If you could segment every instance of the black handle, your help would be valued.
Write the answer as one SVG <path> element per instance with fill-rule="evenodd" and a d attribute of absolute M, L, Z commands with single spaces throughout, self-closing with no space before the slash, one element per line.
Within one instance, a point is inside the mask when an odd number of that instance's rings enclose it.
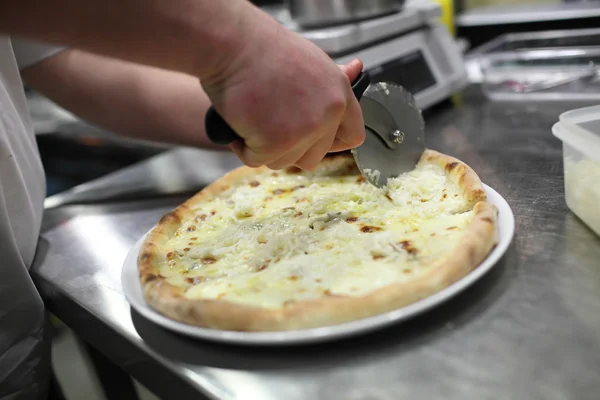
<path fill-rule="evenodd" d="M 364 93 L 370 84 L 371 82 L 370 75 L 366 72 L 363 71 L 352 84 L 352 89 L 355 96 L 358 101 L 360 101 Z"/>
<path fill-rule="evenodd" d="M 208 138 L 214 143 L 220 145 L 227 145 L 237 139 L 241 139 L 240 137 L 218 113 L 211 105 L 205 117 L 205 128 Z M 352 87 L 353 93 L 359 102 L 370 83 L 370 76 L 365 72 L 361 72 L 357 79 L 353 82 Z"/>
<path fill-rule="evenodd" d="M 228 124 L 211 105 L 206 115 L 205 122 L 205 128 L 208 138 L 214 143 L 220 145 L 228 145 L 236 139 L 240 139 L 240 137 Z"/>

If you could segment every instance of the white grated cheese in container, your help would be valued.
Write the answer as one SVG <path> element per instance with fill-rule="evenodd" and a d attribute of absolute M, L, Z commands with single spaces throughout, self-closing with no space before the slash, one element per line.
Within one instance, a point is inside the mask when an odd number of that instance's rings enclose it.
<path fill-rule="evenodd" d="M 552 130 L 555 136 L 563 142 L 564 176 L 565 182 L 565 197 L 567 205 L 577 216 L 597 234 L 600 235 L 600 106 L 594 106 L 574 110 L 564 113 L 560 117 L 560 121 L 553 126 Z"/>

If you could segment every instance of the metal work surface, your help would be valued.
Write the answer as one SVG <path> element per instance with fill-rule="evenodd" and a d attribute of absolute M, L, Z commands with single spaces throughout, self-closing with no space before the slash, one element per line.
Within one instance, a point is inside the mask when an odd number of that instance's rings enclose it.
<path fill-rule="evenodd" d="M 207 398 L 229 400 L 339 400 L 460 399 L 596 400 L 600 385 L 600 240 L 569 211 L 564 203 L 561 143 L 549 131 L 561 112 L 582 105 L 545 103 L 536 105 L 488 103 L 474 90 L 462 95 L 462 105 L 454 109 L 446 108 L 426 117 L 428 146 L 460 158 L 474 168 L 483 180 L 507 199 L 516 216 L 516 236 L 504 259 L 482 280 L 453 300 L 413 320 L 373 334 L 321 345 L 286 348 L 251 348 L 220 345 L 180 337 L 153 325 L 129 309 L 120 285 L 121 265 L 131 245 L 166 212 L 183 200 L 184 196 L 90 205 L 60 207 L 47 211 L 38 256 L 32 272 L 49 309 L 107 356 L 164 399 Z M 200 171 L 215 167 L 207 165 L 206 153 L 184 150 L 186 162 L 182 163 L 182 150 L 175 150 L 160 158 L 160 168 L 153 167 L 154 160 L 128 172 L 131 183 L 155 176 L 156 194 L 170 193 L 160 189 L 184 171 L 186 177 L 204 178 Z M 219 165 L 219 174 L 236 165 L 233 158 L 223 158 L 231 161 Z M 110 178 L 102 184 L 110 188 Z"/>

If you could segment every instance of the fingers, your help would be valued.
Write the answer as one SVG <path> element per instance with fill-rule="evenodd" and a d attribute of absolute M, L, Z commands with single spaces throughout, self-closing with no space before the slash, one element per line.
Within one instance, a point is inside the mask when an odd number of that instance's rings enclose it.
<path fill-rule="evenodd" d="M 344 65 L 340 65 L 340 67 L 345 73 L 348 77 L 350 81 L 350 82 L 354 82 L 362 71 L 364 66 L 362 61 L 359 59 L 355 59 Z"/>
<path fill-rule="evenodd" d="M 254 168 L 265 165 L 272 169 L 279 169 L 294 165 L 295 161 L 301 158 L 303 155 L 312 144 L 306 138 L 295 141 L 295 146 L 285 146 L 279 145 L 274 150 L 273 143 L 269 143 L 258 145 L 255 143 L 251 143 L 240 141 L 233 142 L 230 146 L 231 150 L 248 166 Z"/>
<path fill-rule="evenodd" d="M 336 133 L 336 139 L 333 143 L 330 152 L 338 152 L 354 148 L 359 146 L 365 141 L 365 133 L 364 123 L 360 104 L 352 92 L 348 99 L 346 111 Z M 356 59 L 347 64 L 339 67 L 346 73 L 351 83 L 355 80 L 361 72 L 363 68 L 362 60 Z"/>
<path fill-rule="evenodd" d="M 344 151 L 352 149 L 361 145 L 364 140 L 365 136 L 364 124 L 363 124 L 362 135 L 354 142 L 349 143 L 341 138 L 348 137 L 345 131 L 344 122 L 339 128 L 334 141 L 329 152 L 337 152 Z M 347 124 L 354 124 L 363 123 L 362 119 L 361 122 L 349 123 Z"/>
<path fill-rule="evenodd" d="M 261 166 L 265 164 L 256 155 L 242 140 L 236 140 L 229 144 L 229 147 L 234 154 L 247 166 L 252 168 L 256 168 Z"/>
<path fill-rule="evenodd" d="M 305 117 L 298 119 L 290 110 L 280 109 L 278 115 L 292 114 L 290 118 L 272 119 L 269 124 L 264 121 L 264 116 L 250 116 L 260 128 L 255 135 L 246 132 L 246 141 L 233 142 L 229 147 L 245 164 L 251 167 L 267 166 L 272 169 L 280 169 L 293 165 L 306 169 L 314 169 L 328 152 L 338 152 L 354 148 L 364 143 L 365 133 L 361 108 L 353 93 L 350 85 L 359 75 L 363 68 L 363 63 L 357 59 L 339 67 L 344 74 L 339 73 L 338 85 L 331 86 L 332 91 L 322 98 L 315 98 L 315 103 L 321 103 L 321 108 L 305 102 L 312 97 L 308 96 L 300 103 L 300 110 L 305 113 Z M 290 120 L 295 120 L 296 125 L 290 125 Z M 311 124 L 308 117 L 313 116 Z"/>
<path fill-rule="evenodd" d="M 360 105 L 353 93 L 348 98 L 348 103 L 344 117 L 341 122 L 336 135 L 336 145 L 347 144 L 347 148 L 335 147 L 340 151 L 350 149 L 358 146 L 362 144 L 365 138 L 364 122 Z M 351 83 L 354 82 L 365 67 L 360 59 L 355 59 L 345 65 L 340 66 L 348 77 Z"/>
<path fill-rule="evenodd" d="M 329 152 L 337 152 L 351 149 L 360 145 L 364 141 L 365 135 L 361 108 L 349 85 L 346 94 L 346 106 L 342 118 L 338 124 L 335 136 L 332 136 L 326 132 L 324 136 L 313 145 L 295 165 L 303 169 L 314 169 L 325 156 Z M 362 71 L 363 63 L 358 58 L 340 68 L 344 71 L 350 82 L 354 81 Z"/>
<path fill-rule="evenodd" d="M 228 145 L 228 146 L 233 153 L 239 158 L 247 165 L 243 159 L 242 158 L 243 150 L 245 146 L 244 147 L 244 142 L 240 140 L 235 140 Z"/>
<path fill-rule="evenodd" d="M 351 149 L 351 147 L 349 147 L 347 143 L 341 141 L 336 137 L 330 149 L 329 148 L 329 153 L 333 153 L 345 151 Z"/>
<path fill-rule="evenodd" d="M 275 170 L 282 169 L 290 166 L 295 165 L 298 160 L 303 157 L 307 149 L 303 147 L 304 148 L 299 148 L 292 152 L 284 155 L 278 158 L 274 161 L 270 163 L 266 164 L 268 168 Z"/>
<path fill-rule="evenodd" d="M 307 170 L 311 170 L 315 168 L 327 154 L 333 143 L 335 138 L 331 135 L 326 135 L 319 140 L 310 148 L 305 153 L 298 161 L 296 161 L 295 165 L 302 169 Z"/>
<path fill-rule="evenodd" d="M 336 151 L 351 149 L 359 146 L 364 142 L 366 133 L 365 130 L 363 117 L 359 102 L 353 97 L 349 102 L 346 112 L 339 126 L 336 136 L 338 142 L 346 144 L 347 147 Z"/>

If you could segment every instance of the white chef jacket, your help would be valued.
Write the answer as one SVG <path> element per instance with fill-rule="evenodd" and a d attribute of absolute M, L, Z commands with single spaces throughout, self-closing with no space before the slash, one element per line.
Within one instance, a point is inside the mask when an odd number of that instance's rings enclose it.
<path fill-rule="evenodd" d="M 45 178 L 34 135 L 19 70 L 31 65 L 58 52 L 59 48 L 33 43 L 0 35 L 0 400 L 28 400 L 45 399 L 50 367 L 50 340 L 43 339 L 50 333 L 45 328 L 45 314 L 42 301 L 29 275 L 29 271 L 35 252 L 40 229 L 45 193 Z"/>

